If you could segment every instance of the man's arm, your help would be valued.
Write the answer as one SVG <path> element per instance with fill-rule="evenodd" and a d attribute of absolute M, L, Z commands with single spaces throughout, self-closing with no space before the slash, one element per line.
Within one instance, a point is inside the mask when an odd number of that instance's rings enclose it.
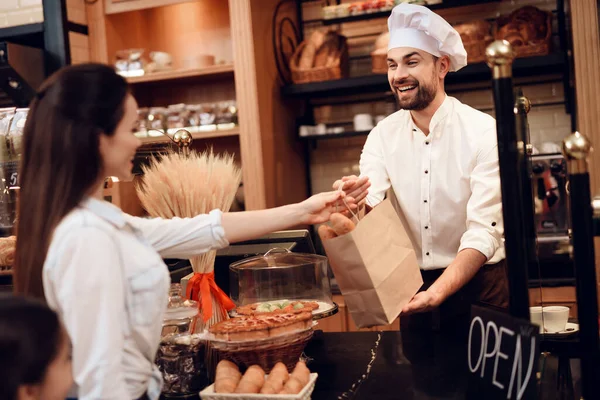
<path fill-rule="evenodd" d="M 441 305 L 447 298 L 456 292 L 470 281 L 487 259 L 482 253 L 477 250 L 471 249 L 464 249 L 458 253 L 454 261 L 450 264 L 439 278 L 425 291 L 418 293 L 402 311 L 403 315 L 422 312 L 426 312 Z"/>

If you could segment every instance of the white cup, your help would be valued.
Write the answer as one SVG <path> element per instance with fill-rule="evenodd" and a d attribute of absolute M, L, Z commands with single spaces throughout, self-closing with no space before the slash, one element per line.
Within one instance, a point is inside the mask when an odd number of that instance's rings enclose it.
<path fill-rule="evenodd" d="M 555 333 L 564 331 L 569 317 L 569 308 L 564 306 L 548 306 L 543 308 L 543 314 L 544 328 L 546 333 Z"/>
<path fill-rule="evenodd" d="M 542 312 L 542 307 L 540 306 L 536 306 L 534 307 L 530 307 L 530 317 L 531 323 L 539 326 L 540 330 L 543 325 Z"/>
<path fill-rule="evenodd" d="M 357 131 L 369 131 L 374 128 L 373 121 L 373 117 L 369 114 L 358 114 L 354 116 L 354 130 Z"/>

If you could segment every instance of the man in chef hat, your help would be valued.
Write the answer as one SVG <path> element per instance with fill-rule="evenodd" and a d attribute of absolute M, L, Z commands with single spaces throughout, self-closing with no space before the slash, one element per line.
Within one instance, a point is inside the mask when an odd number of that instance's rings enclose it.
<path fill-rule="evenodd" d="M 444 81 L 447 74 L 466 66 L 467 55 L 458 32 L 440 16 L 423 6 L 400 4 L 393 9 L 388 21 L 390 35 L 387 58 L 389 84 L 397 100 L 400 110 L 381 121 L 369 134 L 360 159 L 360 178 L 349 176 L 333 183 L 336 190 L 343 181 L 346 193 L 359 201 L 365 200 L 367 210 L 383 200 L 388 189 L 392 189 L 398 199 L 418 260 L 425 284 L 421 290 L 402 311 L 401 327 L 410 324 L 410 314 L 427 313 L 428 320 L 440 319 L 454 325 L 458 318 L 468 319 L 471 303 L 482 303 L 503 308 L 508 307 L 508 290 L 502 238 L 503 230 L 496 130 L 495 120 L 490 116 L 472 108 L 445 93 Z M 416 319 L 423 321 L 425 314 Z"/>

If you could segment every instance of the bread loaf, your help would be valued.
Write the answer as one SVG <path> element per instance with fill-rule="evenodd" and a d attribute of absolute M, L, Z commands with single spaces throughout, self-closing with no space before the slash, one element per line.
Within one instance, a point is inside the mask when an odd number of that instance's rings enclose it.
<path fill-rule="evenodd" d="M 506 40 L 512 45 L 517 47 L 530 44 L 534 44 L 545 41 L 548 34 L 548 27 L 547 25 L 549 14 L 533 6 L 527 6 L 516 10 L 507 17 L 501 18 L 498 21 L 499 28 L 495 38 L 502 40 Z"/>
<path fill-rule="evenodd" d="M 326 66 L 330 65 L 337 55 L 340 44 L 340 38 L 338 34 L 334 32 L 330 31 L 326 35 L 324 40 L 322 44 L 318 49 L 315 58 L 314 67 L 317 68 Z"/>
<path fill-rule="evenodd" d="M 14 260 L 16 245 L 16 236 L 9 236 L 11 237 L 0 238 L 0 266 L 12 266 Z"/>
<path fill-rule="evenodd" d="M 486 39 L 490 34 L 490 25 L 487 21 L 479 20 L 475 21 L 461 24 L 454 27 L 461 37 L 463 43 L 468 43 L 486 40 Z"/>
<path fill-rule="evenodd" d="M 309 37 L 304 47 L 300 56 L 299 65 L 299 69 L 311 69 L 315 64 L 315 57 L 318 49 L 322 47 L 326 37 L 326 32 L 322 30 L 315 30 Z"/>

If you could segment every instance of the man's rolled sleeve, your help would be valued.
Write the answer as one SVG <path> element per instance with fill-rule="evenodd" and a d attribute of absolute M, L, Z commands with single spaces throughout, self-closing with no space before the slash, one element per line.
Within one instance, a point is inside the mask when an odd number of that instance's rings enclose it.
<path fill-rule="evenodd" d="M 461 238 L 459 252 L 468 248 L 474 249 L 482 253 L 489 261 L 501 246 L 503 233 L 502 204 L 497 147 L 494 143 L 492 148 L 480 154 L 471 175 L 471 196 L 467 204 L 467 219 L 466 223 L 467 229 Z"/>

